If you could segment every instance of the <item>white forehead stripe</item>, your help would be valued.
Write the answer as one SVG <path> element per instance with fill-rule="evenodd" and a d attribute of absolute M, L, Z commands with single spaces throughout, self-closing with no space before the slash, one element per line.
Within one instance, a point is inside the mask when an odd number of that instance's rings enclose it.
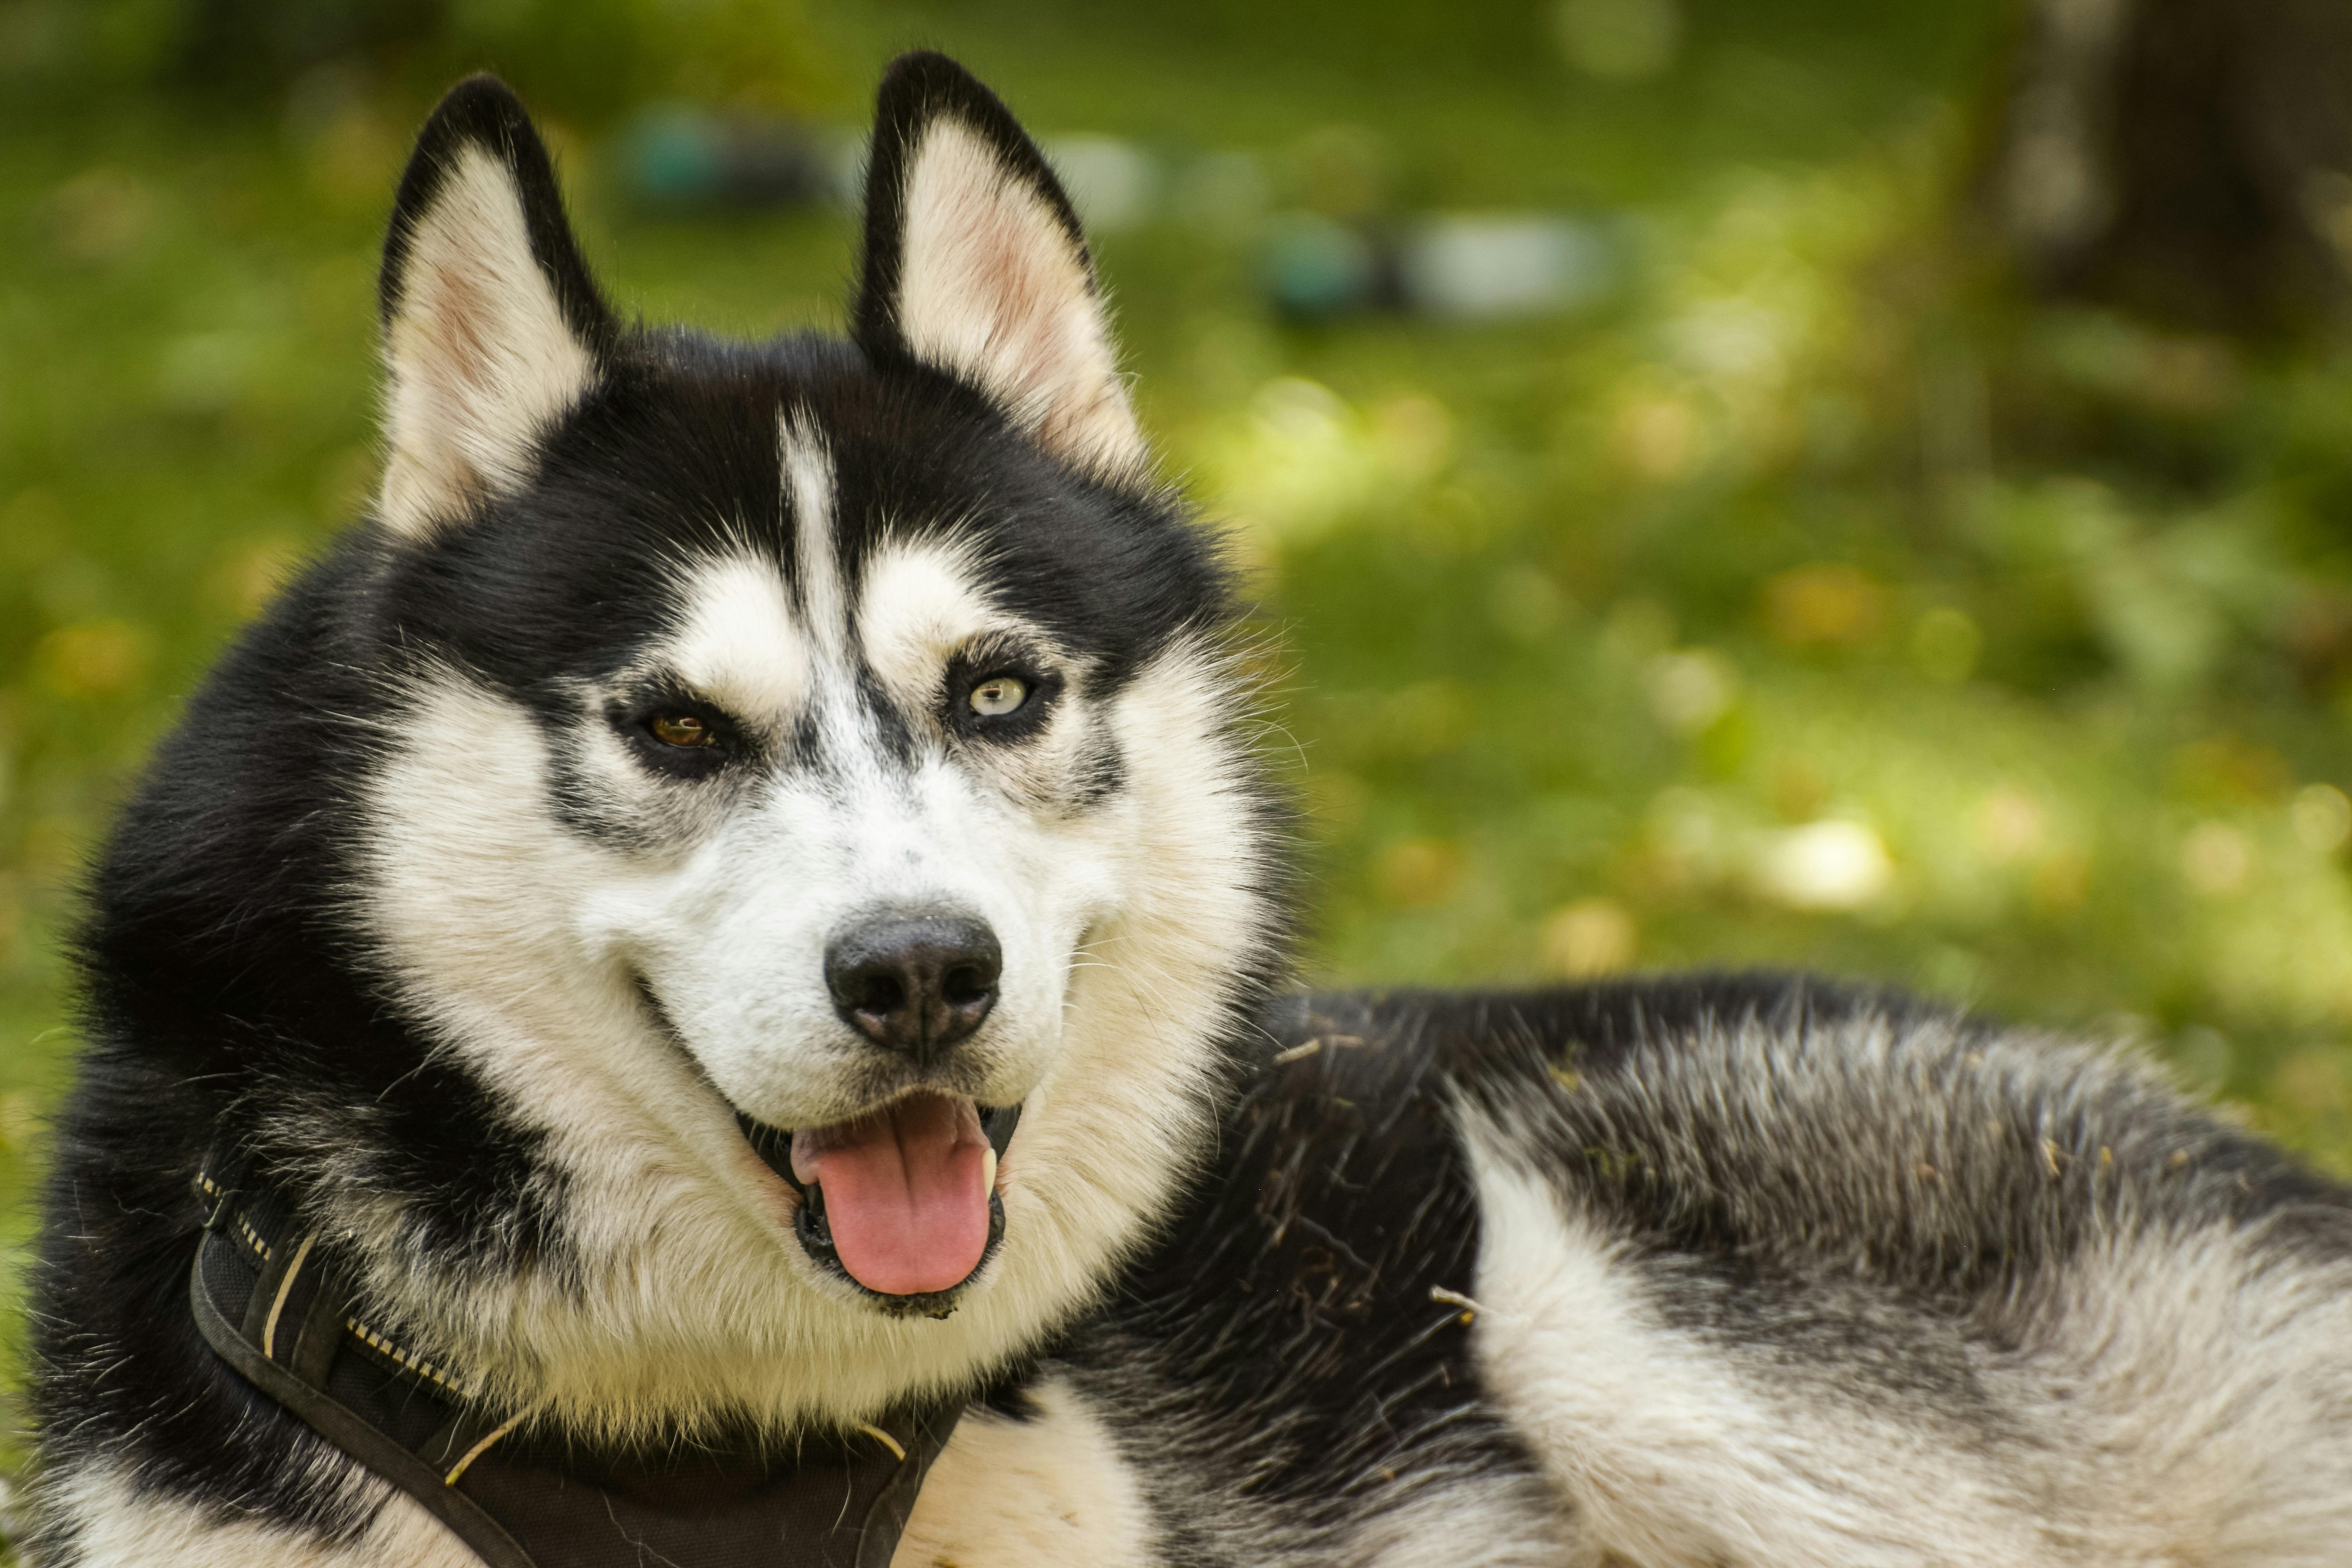
<path fill-rule="evenodd" d="M 923 703 L 937 681 L 944 661 L 959 647 L 981 633 L 1008 625 L 980 591 L 967 554 L 947 543 L 895 542 L 874 553 L 864 573 L 857 627 L 866 661 L 887 688 L 911 704 Z"/>
<path fill-rule="evenodd" d="M 683 631 L 672 656 L 680 677 L 693 689 L 743 719 L 780 721 L 796 710 L 805 699 L 809 679 L 809 654 L 782 576 L 772 563 L 737 555 L 703 563 L 696 572 Z"/>
<path fill-rule="evenodd" d="M 839 667 L 846 642 L 846 612 L 834 534 L 834 469 L 827 451 L 814 427 L 788 410 L 779 421 L 779 450 L 783 492 L 794 520 L 800 600 L 808 634 L 827 662 Z"/>

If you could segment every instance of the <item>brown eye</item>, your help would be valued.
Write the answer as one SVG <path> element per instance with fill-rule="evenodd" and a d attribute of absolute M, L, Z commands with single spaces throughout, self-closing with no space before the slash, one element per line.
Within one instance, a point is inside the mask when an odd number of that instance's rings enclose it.
<path fill-rule="evenodd" d="M 996 717 L 1012 713 L 1021 707 L 1028 696 L 1028 686 L 1016 676 L 1002 675 L 990 678 L 977 684 L 969 693 L 968 701 L 974 713 L 987 717 Z"/>
<path fill-rule="evenodd" d="M 709 746 L 714 742 L 715 735 L 712 726 L 701 718 L 690 714 L 658 715 L 651 721 L 649 727 L 656 738 L 669 745 L 687 748 Z"/>

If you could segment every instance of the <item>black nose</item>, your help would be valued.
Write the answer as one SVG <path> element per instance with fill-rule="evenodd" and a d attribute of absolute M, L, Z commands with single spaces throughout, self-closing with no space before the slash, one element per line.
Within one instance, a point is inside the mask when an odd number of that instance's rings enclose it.
<path fill-rule="evenodd" d="M 968 916 L 934 913 L 890 914 L 864 919 L 835 937 L 825 953 L 825 978 L 838 1014 L 854 1028 L 881 1045 L 927 1064 L 974 1032 L 986 1018 L 995 1000 L 1002 963 L 1001 945 L 986 923 Z"/>

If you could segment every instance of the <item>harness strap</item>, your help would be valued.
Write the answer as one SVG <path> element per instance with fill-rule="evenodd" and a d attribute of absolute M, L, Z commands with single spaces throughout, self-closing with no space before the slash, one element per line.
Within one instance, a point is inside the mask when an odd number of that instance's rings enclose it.
<path fill-rule="evenodd" d="M 194 1181 L 205 1224 L 191 1275 L 190 1301 L 199 1332 L 225 1362 L 336 1447 L 425 1506 L 491 1568 L 640 1568 L 650 1562 L 685 1568 L 887 1568 L 925 1474 L 961 1417 L 959 1402 L 896 1410 L 848 1432 L 808 1435 L 782 1452 L 749 1435 L 639 1450 L 591 1450 L 531 1427 L 532 1410 L 502 1410 L 483 1400 L 477 1382 L 362 1320 L 292 1206 L 278 1193 L 210 1158 Z"/>

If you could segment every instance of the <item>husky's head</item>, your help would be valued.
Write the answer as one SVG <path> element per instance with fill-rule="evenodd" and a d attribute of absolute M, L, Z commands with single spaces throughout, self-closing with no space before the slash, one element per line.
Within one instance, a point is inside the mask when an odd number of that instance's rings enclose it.
<path fill-rule="evenodd" d="M 1045 161 L 996 99 L 945 58 L 917 55 L 894 66 L 881 92 L 853 337 L 740 344 L 620 323 L 584 268 L 541 144 L 512 95 L 488 78 L 460 85 L 428 123 L 400 192 L 383 275 L 388 462 L 359 604 L 385 706 L 362 788 L 344 904 L 395 1005 L 522 1130 L 561 1234 L 527 1268 L 434 1270 L 396 1194 L 352 1182 L 369 1291 L 521 1393 L 608 1420 L 734 1405 L 781 1415 L 851 1413 L 1000 1362 L 1079 1305 L 1147 1232 L 1203 1144 L 1245 1011 L 1281 960 L 1276 821 L 1244 736 L 1249 691 L 1230 642 L 1233 605 L 1213 546 L 1150 475 L 1079 226 Z"/>

